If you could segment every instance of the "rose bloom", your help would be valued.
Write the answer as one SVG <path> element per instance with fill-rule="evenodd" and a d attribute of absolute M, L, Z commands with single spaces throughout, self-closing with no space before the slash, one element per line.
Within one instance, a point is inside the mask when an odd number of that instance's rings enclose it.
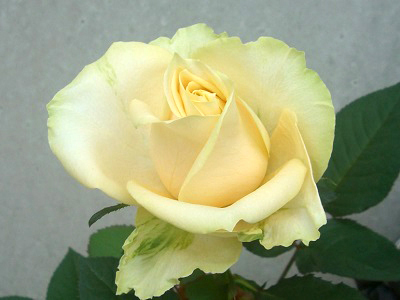
<path fill-rule="evenodd" d="M 259 240 L 266 250 L 278 245 L 289 246 L 297 239 L 306 244 L 319 238 L 319 228 L 327 221 L 315 184 L 326 169 L 332 148 L 334 128 L 334 112 L 329 91 L 316 73 L 306 67 L 304 53 L 288 46 L 284 42 L 268 37 L 261 37 L 255 42 L 244 44 L 236 37 L 228 37 L 226 33 L 217 35 L 203 23 L 179 30 L 172 39 L 161 37 L 148 44 L 136 42 L 117 42 L 97 61 L 85 67 L 82 72 L 49 103 L 49 140 L 51 148 L 69 173 L 87 187 L 100 189 L 117 201 L 139 207 L 136 222 L 137 229 L 126 241 L 117 277 L 118 293 L 124 293 L 133 288 L 141 299 L 161 294 L 178 282 L 177 278 L 188 276 L 196 267 L 208 272 L 223 272 L 238 260 L 243 241 Z"/>

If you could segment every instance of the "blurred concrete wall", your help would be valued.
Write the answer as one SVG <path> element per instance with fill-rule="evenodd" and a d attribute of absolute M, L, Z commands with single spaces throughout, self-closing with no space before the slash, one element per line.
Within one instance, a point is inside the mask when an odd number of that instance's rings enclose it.
<path fill-rule="evenodd" d="M 4 1 L 0 2 L 0 296 L 18 294 L 43 299 L 50 276 L 69 246 L 85 254 L 88 235 L 106 225 L 134 222 L 134 209 L 128 209 L 106 217 L 91 228 L 87 228 L 87 220 L 96 210 L 115 203 L 100 192 L 84 188 L 67 174 L 48 148 L 45 105 L 55 93 L 71 81 L 84 66 L 100 57 L 113 41 L 150 41 L 161 35 L 172 36 L 177 28 L 204 21 L 218 32 L 224 31 L 241 37 L 243 41 L 252 41 L 261 36 L 273 36 L 306 53 L 308 66 L 318 72 L 330 90 L 337 110 L 357 97 L 400 81 L 400 4 L 399 0 L 389 1 L 362 0 L 312 1 L 175 1 Z M 397 184 L 385 202 L 357 217 L 363 224 L 367 224 L 392 240 L 400 238 L 400 185 Z M 259 281 L 274 281 L 282 269 L 288 256 L 283 256 L 276 260 L 267 259 L 261 260 L 245 252 L 240 262 L 234 267 L 234 271 Z"/>

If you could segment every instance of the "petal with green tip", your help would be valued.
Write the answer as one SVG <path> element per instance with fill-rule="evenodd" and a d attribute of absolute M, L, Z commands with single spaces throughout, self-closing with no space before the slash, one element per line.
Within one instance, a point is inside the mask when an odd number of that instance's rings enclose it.
<path fill-rule="evenodd" d="M 204 272 L 221 273 L 225 271 L 237 261 L 241 253 L 242 245 L 235 237 L 228 238 L 206 235 L 193 234 L 182 230 L 151 216 L 144 209 L 139 209 L 137 227 L 135 231 L 130 235 L 123 246 L 124 254 L 120 260 L 119 269 L 116 276 L 117 294 L 122 294 L 134 289 L 135 295 L 141 299 L 148 299 L 152 297 L 161 295 L 178 283 L 180 278 L 189 276 L 197 267 Z"/>
<path fill-rule="evenodd" d="M 173 53 L 177 53 L 184 58 L 190 58 L 194 51 L 212 41 L 221 37 L 227 37 L 227 34 L 225 32 L 220 34 L 215 34 L 212 28 L 209 27 L 205 24 L 200 23 L 187 27 L 179 29 L 175 34 L 172 39 L 165 37 L 160 37 L 149 43 L 163 48 Z"/>

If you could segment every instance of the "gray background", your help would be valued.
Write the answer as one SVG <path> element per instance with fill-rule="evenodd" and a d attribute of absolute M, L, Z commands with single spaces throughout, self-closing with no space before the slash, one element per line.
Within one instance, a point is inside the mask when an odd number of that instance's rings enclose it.
<path fill-rule="evenodd" d="M 55 1 L 0 1 L 0 207 L 0 296 L 18 294 L 43 299 L 50 276 L 70 246 L 85 254 L 88 235 L 105 225 L 134 223 L 134 210 L 129 208 L 106 217 L 89 229 L 86 222 L 94 212 L 105 206 L 114 205 L 113 201 L 98 191 L 86 189 L 67 175 L 48 147 L 45 106 L 55 93 L 69 83 L 84 66 L 100 57 L 113 41 L 150 41 L 161 35 L 172 36 L 177 28 L 204 21 L 218 32 L 224 31 L 248 41 L 254 40 L 263 35 L 276 37 L 297 48 L 305 51 L 309 67 L 317 71 L 330 89 L 337 110 L 357 97 L 400 81 L 400 1 L 301 1 L 256 1 L 165 1 Z M 394 241 L 400 237 L 400 208 L 399 201 L 400 185 L 398 181 L 387 200 L 383 203 L 357 217 L 362 223 L 370 226 Z M 242 259 L 232 270 L 253 279 L 274 283 L 289 256 L 285 255 L 277 259 L 260 259 L 244 251 Z"/>

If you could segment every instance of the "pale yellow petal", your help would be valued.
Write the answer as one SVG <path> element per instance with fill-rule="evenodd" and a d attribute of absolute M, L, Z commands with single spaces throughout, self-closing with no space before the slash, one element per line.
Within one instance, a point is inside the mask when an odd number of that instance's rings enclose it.
<path fill-rule="evenodd" d="M 150 145 L 150 152 L 161 180 L 169 192 L 177 199 L 182 184 L 194 162 L 207 141 L 218 120 L 217 116 L 191 116 L 168 122 L 164 122 L 154 123 L 151 128 Z"/>
<path fill-rule="evenodd" d="M 276 126 L 281 113 L 285 108 L 293 111 L 298 116 L 298 127 L 302 136 L 311 160 L 314 177 L 317 181 L 326 169 L 332 149 L 334 129 L 334 112 L 329 91 L 316 72 L 306 68 L 304 53 L 289 47 L 284 43 L 276 39 L 264 37 L 255 42 L 244 44 L 237 38 L 219 38 L 196 50 L 193 55 L 212 68 L 225 74 L 234 82 L 235 88 L 239 97 L 249 104 L 265 126 L 268 132 L 272 132 Z"/>
<path fill-rule="evenodd" d="M 163 120 L 169 117 L 170 111 L 168 104 L 166 103 L 163 88 L 163 82 L 164 74 L 173 56 L 163 49 L 143 43 L 135 42 L 115 42 L 102 58 L 96 63 L 98 68 L 108 77 L 107 79 L 113 87 L 117 97 L 126 105 L 133 99 L 137 99 L 147 104 L 154 115 Z"/>
<path fill-rule="evenodd" d="M 310 216 L 305 208 L 297 208 L 293 209 L 281 209 L 268 218 L 263 229 L 263 238 L 259 241 L 267 250 L 279 245 L 287 247 L 292 245 L 294 241 L 301 240 L 304 244 L 308 245 L 310 241 L 314 241 L 318 239 L 320 235 L 318 229 L 315 225 Z"/>
<path fill-rule="evenodd" d="M 227 37 L 227 34 L 225 32 L 220 34 L 215 34 L 212 28 L 209 27 L 205 24 L 196 24 L 191 26 L 179 29 L 175 34 L 172 39 L 166 37 L 162 37 L 158 38 L 150 43 L 150 44 L 158 46 L 163 48 L 173 53 L 177 53 L 181 56 L 185 58 L 190 58 L 193 52 L 200 47 L 201 47 L 212 41 L 221 37 Z"/>
<path fill-rule="evenodd" d="M 139 204 L 155 216 L 177 227 L 190 232 L 203 234 L 215 232 L 221 230 L 232 231 L 240 220 L 250 223 L 256 223 L 263 220 L 281 208 L 298 194 L 302 186 L 307 169 L 301 161 L 297 159 L 293 159 L 285 164 L 272 179 L 253 192 L 228 207 L 222 208 L 208 206 L 182 202 L 166 197 L 160 195 L 151 191 L 136 181 L 132 181 L 128 183 L 128 189 L 132 196 L 136 199 Z"/>
<path fill-rule="evenodd" d="M 263 226 L 264 237 L 260 242 L 268 249 L 278 245 L 289 246 L 296 240 L 302 240 L 305 245 L 319 238 L 319 234 L 318 229 L 326 223 L 326 218 L 313 177 L 311 169 L 311 164 L 297 124 L 296 114 L 285 109 L 282 113 L 277 126 L 271 137 L 271 146 L 270 167 L 268 176 L 271 177 L 285 161 L 295 158 L 301 160 L 308 169 L 303 185 L 298 194 L 292 200 L 287 203 L 279 210 L 266 219 Z"/>
<path fill-rule="evenodd" d="M 276 168 L 277 168 L 287 161 L 294 158 L 300 159 L 309 170 L 301 190 L 297 196 L 285 206 L 292 208 L 305 207 L 312 218 L 317 228 L 326 223 L 326 216 L 321 203 L 313 175 L 312 170 L 312 166 L 303 140 L 298 125 L 297 116 L 292 112 L 285 109 L 282 113 L 277 126 L 271 137 L 271 154 L 269 163 L 270 171 L 274 172 Z"/>
<path fill-rule="evenodd" d="M 157 122 L 160 122 L 161 120 L 155 116 L 155 115 L 151 110 L 150 106 L 146 103 L 142 101 L 136 99 L 132 99 L 128 104 L 128 109 L 129 117 L 132 122 L 133 126 L 136 128 L 140 127 L 140 126 Z"/>
<path fill-rule="evenodd" d="M 165 73 L 164 80 L 164 88 L 165 96 L 171 111 L 177 118 L 184 117 L 191 115 L 201 115 L 201 113 L 191 101 L 191 100 L 187 94 L 193 92 L 189 90 L 195 86 L 201 89 L 203 89 L 216 94 L 220 99 L 227 100 L 232 90 L 232 83 L 226 76 L 217 73 L 204 64 L 196 60 L 184 59 L 175 53 Z"/>
<path fill-rule="evenodd" d="M 161 117 L 170 112 L 165 100 L 163 106 L 163 74 L 171 58 L 169 53 L 157 47 L 139 43 L 114 43 L 101 59 L 86 67 L 73 82 L 56 94 L 52 101 L 47 106 L 49 113 L 48 127 L 49 131 L 49 141 L 51 148 L 69 173 L 87 187 L 100 189 L 110 196 L 124 203 L 135 203 L 126 189 L 126 183 L 133 178 L 161 194 L 168 195 L 155 170 L 147 148 L 148 143 L 149 127 L 144 127 L 139 129 L 135 129 L 127 112 L 127 104 L 130 99 L 139 99 L 149 105 L 157 116 Z"/>
<path fill-rule="evenodd" d="M 266 145 L 253 117 L 245 106 L 238 100 L 231 100 L 228 101 L 217 125 L 205 146 L 195 161 L 182 186 L 178 199 L 180 201 L 212 206 L 222 207 L 227 206 L 233 203 L 257 189 L 260 185 L 265 175 L 268 161 L 268 150 Z"/>

